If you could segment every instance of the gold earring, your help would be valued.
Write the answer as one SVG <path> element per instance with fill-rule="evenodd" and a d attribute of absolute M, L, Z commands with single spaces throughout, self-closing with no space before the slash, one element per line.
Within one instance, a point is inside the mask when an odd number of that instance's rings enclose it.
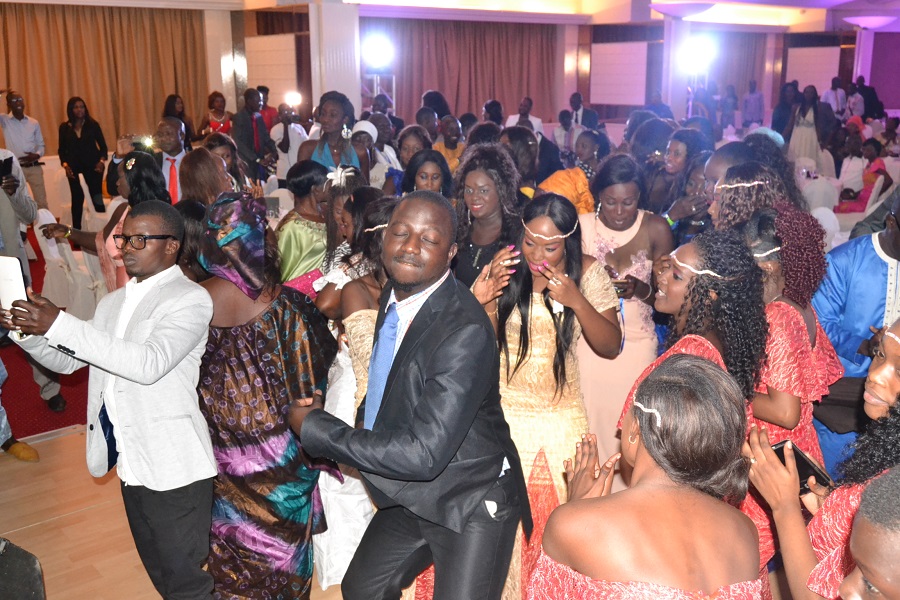
<path fill-rule="evenodd" d="M 628 439 L 629 443 L 633 445 L 634 444 L 636 443 L 638 438 L 636 434 L 632 433 L 629 437 Z"/>

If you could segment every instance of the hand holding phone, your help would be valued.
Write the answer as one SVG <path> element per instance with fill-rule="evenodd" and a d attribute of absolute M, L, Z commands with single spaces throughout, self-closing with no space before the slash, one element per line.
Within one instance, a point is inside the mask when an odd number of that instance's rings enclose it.
<path fill-rule="evenodd" d="M 836 485 L 827 472 L 794 444 L 793 448 L 800 488 L 800 496 L 815 492 L 809 487 L 809 478 L 814 477 L 817 484 L 826 488 L 834 488 Z M 772 449 L 784 465 L 785 457 L 784 450 L 787 440 L 772 445 Z"/>
<path fill-rule="evenodd" d="M 11 176 L 12 172 L 13 157 L 10 156 L 0 161 L 0 179 Z"/>

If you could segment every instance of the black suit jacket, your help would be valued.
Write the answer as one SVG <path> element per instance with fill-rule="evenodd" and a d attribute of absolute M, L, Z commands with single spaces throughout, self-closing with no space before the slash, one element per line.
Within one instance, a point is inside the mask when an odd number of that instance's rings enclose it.
<path fill-rule="evenodd" d="M 517 479 L 524 529 L 530 534 L 532 521 L 520 461 L 501 407 L 499 389 L 499 355 L 494 330 L 484 310 L 468 289 L 451 275 L 425 302 L 403 338 L 386 383 L 383 401 L 372 430 L 354 429 L 322 410 L 311 411 L 302 426 L 301 441 L 305 451 L 314 456 L 325 456 L 359 469 L 375 504 L 381 509 L 401 505 L 417 516 L 459 533 L 500 475 L 505 456 L 511 467 L 511 476 Z M 376 331 L 380 329 L 391 289 L 388 285 L 383 294 Z M 365 410 L 365 400 L 358 411 L 359 422 Z"/>
<path fill-rule="evenodd" d="M 541 135 L 539 145 L 538 172 L 535 180 L 539 184 L 555 172 L 563 169 L 564 167 L 561 160 L 559 148 L 550 140 L 545 136 Z"/>
<path fill-rule="evenodd" d="M 584 127 L 588 129 L 596 130 L 599 125 L 599 116 L 597 112 L 583 105 L 582 119 L 580 124 Z"/>
<path fill-rule="evenodd" d="M 257 115 L 257 124 L 260 141 L 260 153 L 255 152 L 253 128 L 250 112 L 242 109 L 236 112 L 233 116 L 231 134 L 238 148 L 238 153 L 240 157 L 247 165 L 251 166 L 252 172 L 256 172 L 256 161 L 263 158 L 267 154 L 277 154 L 276 144 L 271 140 L 269 132 L 261 115 Z"/>

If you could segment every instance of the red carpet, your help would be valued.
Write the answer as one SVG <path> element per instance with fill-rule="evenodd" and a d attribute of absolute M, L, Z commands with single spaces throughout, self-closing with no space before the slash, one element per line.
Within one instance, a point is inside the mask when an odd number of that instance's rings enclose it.
<path fill-rule="evenodd" d="M 52 413 L 41 398 L 39 387 L 34 383 L 31 365 L 25 360 L 25 353 L 14 344 L 0 349 L 0 358 L 8 369 L 9 377 L 2 387 L 2 405 L 6 409 L 14 437 L 21 438 L 78 424 L 85 424 L 86 417 L 88 368 L 84 368 L 71 375 L 61 375 L 61 392 L 67 401 L 67 409 L 61 413 Z M 38 251 L 38 260 L 29 263 L 34 289 L 39 292 L 42 287 L 44 272 L 44 263 L 38 249 L 33 230 L 29 229 L 28 235 L 31 239 L 31 245 Z"/>

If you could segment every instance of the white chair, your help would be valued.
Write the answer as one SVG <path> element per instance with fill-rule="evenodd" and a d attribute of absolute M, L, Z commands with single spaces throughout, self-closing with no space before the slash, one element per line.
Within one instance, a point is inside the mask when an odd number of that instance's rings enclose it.
<path fill-rule="evenodd" d="M 802 188 L 802 193 L 807 202 L 811 213 L 815 208 L 823 207 L 832 210 L 839 202 L 839 193 L 834 184 L 824 177 L 806 181 Z"/>
<path fill-rule="evenodd" d="M 837 235 L 841 233 L 837 216 L 832 209 L 824 207 L 816 207 L 811 210 L 811 214 L 817 219 L 825 232 L 824 238 L 825 252 L 830 251 L 836 244 L 834 243 Z M 847 238 L 842 241 L 849 239 L 849 232 L 847 232 Z"/>
<path fill-rule="evenodd" d="M 870 207 L 873 211 L 877 206 L 881 193 L 884 182 L 884 178 L 879 176 L 874 185 L 868 201 L 867 208 L 865 212 L 836 214 L 840 227 L 840 231 L 849 233 L 855 225 L 865 217 Z"/>
<path fill-rule="evenodd" d="M 45 276 L 41 294 L 57 306 L 65 307 L 69 313 L 81 319 L 87 320 L 93 317 L 97 302 L 94 283 L 86 268 L 77 261 L 67 241 L 47 240 L 39 230 L 40 225 L 57 222 L 48 209 L 40 209 L 38 213 L 36 238 L 45 261 Z"/>

